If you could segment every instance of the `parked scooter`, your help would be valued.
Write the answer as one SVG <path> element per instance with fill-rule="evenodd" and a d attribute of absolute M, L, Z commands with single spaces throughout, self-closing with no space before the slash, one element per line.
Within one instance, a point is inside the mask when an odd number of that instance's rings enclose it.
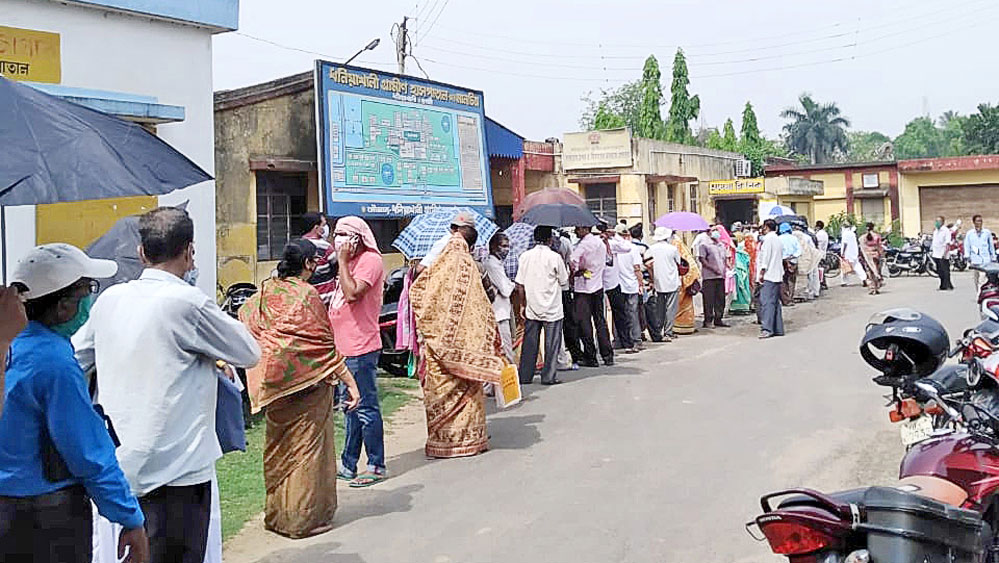
<path fill-rule="evenodd" d="M 398 304 L 409 268 L 405 266 L 391 271 L 386 278 L 383 296 L 383 304 L 379 318 L 379 323 L 382 345 L 382 349 L 378 366 L 391 375 L 397 377 L 404 377 L 408 375 L 409 352 L 405 350 L 396 350 L 396 330 L 398 315 Z"/>
<path fill-rule="evenodd" d="M 994 533 L 999 515 L 999 417 L 971 400 L 978 382 L 973 375 L 981 363 L 939 369 L 948 354 L 949 341 L 945 330 L 936 320 L 908 308 L 881 313 L 870 320 L 861 347 L 861 356 L 881 373 L 874 381 L 892 388 L 889 419 L 900 424 L 900 435 L 908 450 L 901 464 L 900 481 L 896 487 L 871 487 L 829 494 L 807 489 L 791 489 L 768 494 L 760 499 L 764 513 L 746 525 L 748 530 L 758 529 L 776 554 L 786 555 L 792 563 L 998 563 L 999 551 Z M 957 355 L 967 343 L 961 342 L 949 355 Z M 934 424 L 934 417 L 942 419 L 945 424 Z"/>
<path fill-rule="evenodd" d="M 928 241 L 921 239 L 907 239 L 905 244 L 900 249 L 892 248 L 886 249 L 885 264 L 890 277 L 897 277 L 904 273 L 923 274 L 928 273 L 935 276 L 936 272 L 935 263 L 931 258 Z"/>

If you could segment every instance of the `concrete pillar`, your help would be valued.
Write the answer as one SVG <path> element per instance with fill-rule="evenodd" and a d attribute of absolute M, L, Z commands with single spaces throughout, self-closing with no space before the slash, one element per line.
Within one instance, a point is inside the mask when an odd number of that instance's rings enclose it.
<path fill-rule="evenodd" d="M 524 211 L 523 206 L 523 201 L 526 196 L 525 177 L 525 162 L 523 158 L 512 161 L 508 168 L 511 179 L 512 202 L 514 221 L 518 220 Z"/>

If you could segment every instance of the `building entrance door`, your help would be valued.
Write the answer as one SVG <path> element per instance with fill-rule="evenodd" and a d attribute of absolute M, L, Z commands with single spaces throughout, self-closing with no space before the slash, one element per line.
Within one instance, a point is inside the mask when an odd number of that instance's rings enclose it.
<path fill-rule="evenodd" d="M 756 214 L 756 200 L 751 198 L 746 199 L 720 199 L 715 201 L 716 214 L 721 222 L 726 228 L 730 228 L 733 223 L 738 221 L 747 224 L 752 224 L 756 222 L 755 218 Z"/>

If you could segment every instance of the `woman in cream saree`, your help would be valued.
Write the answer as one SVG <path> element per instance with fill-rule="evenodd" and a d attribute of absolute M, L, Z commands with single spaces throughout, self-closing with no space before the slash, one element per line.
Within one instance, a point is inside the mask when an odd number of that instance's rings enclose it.
<path fill-rule="evenodd" d="M 482 285 L 481 277 L 469 251 L 468 244 L 461 234 L 456 234 L 448 243 L 442 254 L 413 284 L 410 295 L 417 322 L 417 329 L 422 339 L 422 378 L 428 428 L 428 437 L 425 450 L 428 456 L 442 458 L 473 456 L 488 449 L 485 414 L 483 383 L 499 383 L 504 361 L 498 328 L 491 305 Z"/>

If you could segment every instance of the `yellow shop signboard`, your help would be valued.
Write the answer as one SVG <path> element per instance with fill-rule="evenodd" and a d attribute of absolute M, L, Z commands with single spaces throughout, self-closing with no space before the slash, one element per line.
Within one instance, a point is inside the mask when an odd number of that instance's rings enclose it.
<path fill-rule="evenodd" d="M 61 55 L 60 34 L 54 33 L 0 26 L 0 74 L 8 79 L 58 84 L 61 80 Z"/>

